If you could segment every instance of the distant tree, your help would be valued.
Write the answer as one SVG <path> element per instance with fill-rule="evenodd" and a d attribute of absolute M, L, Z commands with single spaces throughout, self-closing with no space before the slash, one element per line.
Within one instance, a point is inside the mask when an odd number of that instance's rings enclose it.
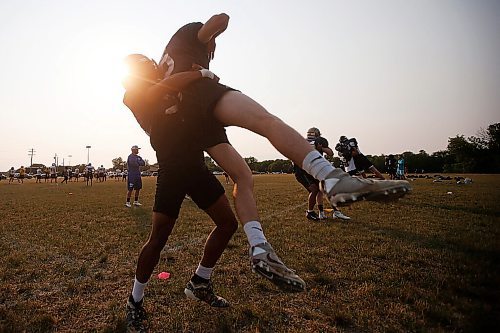
<path fill-rule="evenodd" d="M 245 160 L 245 161 L 248 165 L 252 171 L 257 171 L 259 163 L 257 159 L 253 157 L 248 157 L 243 159 Z"/>
<path fill-rule="evenodd" d="M 274 172 L 291 173 L 293 169 L 292 161 L 288 160 L 277 159 L 268 165 L 268 172 Z"/>
<path fill-rule="evenodd" d="M 489 125 L 486 131 L 487 133 L 487 143 L 488 149 L 489 149 L 494 153 L 500 153 L 500 123 Z"/>
<path fill-rule="evenodd" d="M 123 159 L 120 157 L 119 157 L 112 159 L 113 170 L 114 169 L 121 169 L 123 167 L 124 163 Z"/>
<path fill-rule="evenodd" d="M 253 171 L 255 171 L 263 173 L 268 172 L 269 165 L 275 161 L 273 160 L 266 160 L 264 161 L 255 163 Z"/>
<path fill-rule="evenodd" d="M 76 165 L 75 164 L 74 169 L 77 168 L 78 168 L 80 173 L 84 173 L 83 172 L 86 166 L 86 164 L 78 164 L 80 165 Z"/>
<path fill-rule="evenodd" d="M 453 138 L 449 138 L 447 148 L 449 153 L 453 158 L 453 163 L 445 165 L 444 172 L 459 172 L 461 173 L 474 172 L 476 165 L 477 160 L 474 158 L 478 156 L 478 147 L 476 144 L 472 143 L 466 139 L 463 135 L 458 135 Z"/>

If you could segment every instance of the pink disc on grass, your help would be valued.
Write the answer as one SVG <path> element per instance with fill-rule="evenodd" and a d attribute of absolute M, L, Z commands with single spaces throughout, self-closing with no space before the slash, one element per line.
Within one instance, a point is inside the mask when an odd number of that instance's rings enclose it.
<path fill-rule="evenodd" d="M 165 280 L 169 278 L 170 277 L 170 273 L 166 272 L 162 272 L 158 274 L 158 278 L 161 279 L 165 279 Z"/>

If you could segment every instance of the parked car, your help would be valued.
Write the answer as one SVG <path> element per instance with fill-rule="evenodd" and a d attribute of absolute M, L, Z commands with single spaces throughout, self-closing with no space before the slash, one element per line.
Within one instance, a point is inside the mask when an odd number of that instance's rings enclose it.
<path fill-rule="evenodd" d="M 151 176 L 151 172 L 147 171 L 142 171 L 141 174 L 141 176 Z"/>

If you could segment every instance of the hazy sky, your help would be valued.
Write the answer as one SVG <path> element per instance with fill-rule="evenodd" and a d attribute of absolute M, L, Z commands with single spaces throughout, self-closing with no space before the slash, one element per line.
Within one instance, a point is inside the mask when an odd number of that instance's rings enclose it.
<path fill-rule="evenodd" d="M 303 134 L 312 126 L 317 126 L 333 145 L 341 135 L 357 138 L 364 154 L 375 154 L 425 150 L 430 153 L 446 148 L 448 138 L 458 134 L 475 135 L 479 129 L 500 121 L 500 1 L 398 0 L 350 1 L 256 1 L 210 1 L 178 0 L 174 1 L 80 0 L 1 0 L 0 5 L 0 108 L 0 171 L 29 164 L 28 149 L 35 148 L 34 163 L 51 164 L 55 153 L 68 164 L 87 162 L 87 145 L 91 145 L 90 160 L 95 165 L 111 166 L 111 159 L 120 156 L 125 159 L 134 143 L 142 147 L 141 155 L 152 163 L 157 161 L 148 139 L 122 102 L 121 65 L 123 57 L 131 53 L 143 53 L 158 60 L 170 36 L 185 23 L 206 20 L 215 13 L 225 12 L 231 16 L 228 29 L 218 38 L 216 54 L 211 68 L 225 83 L 249 95 Z M 283 158 L 267 141 L 245 130 L 230 128 L 228 132 L 231 141 L 244 157 L 253 156 L 259 160 Z"/>

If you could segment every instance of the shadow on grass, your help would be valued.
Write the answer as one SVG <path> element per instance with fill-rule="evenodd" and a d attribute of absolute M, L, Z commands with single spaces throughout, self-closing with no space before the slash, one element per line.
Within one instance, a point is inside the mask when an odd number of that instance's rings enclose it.
<path fill-rule="evenodd" d="M 376 226 L 359 222 L 359 226 L 369 231 L 388 238 L 389 240 L 400 241 L 404 243 L 412 243 L 419 248 L 438 251 L 451 254 L 443 256 L 438 254 L 430 258 L 423 258 L 413 263 L 421 268 L 435 261 L 441 261 L 446 264 L 442 269 L 448 268 L 448 272 L 442 272 L 448 276 L 444 289 L 448 291 L 440 294 L 439 298 L 447 298 L 471 318 L 466 325 L 474 331 L 487 331 L 491 328 L 500 326 L 500 290 L 499 286 L 500 278 L 500 252 L 497 246 L 493 245 L 488 248 L 481 249 L 474 245 L 468 245 L 460 240 L 448 240 L 442 237 L 434 236 L 426 236 L 395 228 Z M 438 307 L 432 307 L 426 314 L 428 318 L 444 326 L 449 325 L 450 316 L 447 311 Z M 462 299 L 463 303 L 456 300 L 456 296 Z M 477 330 L 479 326 L 486 329 Z M 469 236 L 468 240 L 475 236 Z M 482 241 L 477 238 L 478 242 Z"/>
<path fill-rule="evenodd" d="M 496 217 L 500 217 L 500 210 L 494 209 L 474 207 L 456 206 L 439 204 L 425 203 L 419 203 L 413 202 L 407 201 L 409 202 L 402 202 L 400 204 L 415 207 L 422 208 L 441 209 L 451 211 L 457 211 L 464 212 L 469 214 L 471 213 L 481 215 Z"/>
<path fill-rule="evenodd" d="M 461 242 L 451 240 L 447 240 L 441 237 L 433 236 L 424 236 L 415 233 L 394 228 L 371 225 L 363 223 L 359 223 L 358 225 L 372 232 L 397 240 L 402 240 L 406 242 L 410 241 L 420 247 L 433 250 L 447 250 L 454 253 L 460 253 L 466 256 L 476 259 L 481 259 L 493 266 L 500 266 L 500 251 L 496 249 L 480 249 L 476 247 L 468 246 Z"/>
<path fill-rule="evenodd" d="M 145 209 L 141 207 L 137 208 L 138 207 L 134 207 L 131 209 L 131 213 L 130 215 L 134 218 L 136 222 L 136 226 L 141 227 L 145 227 L 149 228 L 151 226 L 152 218 L 152 211 L 148 209 Z"/>

